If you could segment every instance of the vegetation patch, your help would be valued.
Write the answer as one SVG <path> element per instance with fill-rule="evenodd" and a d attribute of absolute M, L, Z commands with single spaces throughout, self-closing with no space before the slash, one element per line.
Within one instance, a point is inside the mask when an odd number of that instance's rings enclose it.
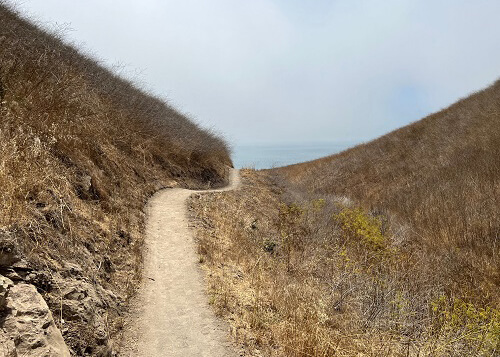
<path fill-rule="evenodd" d="M 345 234 L 353 239 L 359 239 L 368 249 L 379 250 L 383 249 L 387 246 L 386 238 L 382 233 L 382 222 L 381 218 L 368 215 L 360 208 L 343 208 L 341 212 L 335 215 L 335 218 L 339 223 L 344 233 Z"/>
<path fill-rule="evenodd" d="M 27 283 L 35 286 L 47 302 L 67 344 L 75 355 L 107 355 L 112 353 L 124 322 L 129 298 L 138 289 L 141 271 L 144 221 L 143 207 L 149 196 L 161 188 L 177 186 L 200 188 L 224 185 L 231 162 L 227 145 L 220 137 L 199 127 L 164 101 L 142 90 L 103 67 L 95 60 L 62 41 L 61 34 L 47 32 L 36 27 L 0 1 L 0 273 L 17 283 Z"/>
<path fill-rule="evenodd" d="M 412 240 L 412 231 L 390 214 L 366 209 L 349 202 L 343 197 L 330 195 L 322 196 L 297 190 L 272 173 L 242 170 L 242 187 L 236 191 L 195 196 L 190 200 L 190 208 L 197 227 L 197 237 L 202 266 L 206 270 L 212 305 L 216 312 L 231 324 L 233 337 L 245 346 L 249 356 L 412 356 L 494 356 L 498 351 L 498 311 L 493 301 L 460 287 L 452 291 L 446 274 L 454 260 L 443 260 L 440 251 L 429 251 Z"/>
<path fill-rule="evenodd" d="M 476 351 L 478 355 L 491 356 L 495 355 L 500 349 L 500 311 L 494 308 L 488 307 L 484 308 L 458 298 L 449 298 L 444 295 L 439 295 L 431 304 L 434 315 L 433 317 L 435 333 L 440 336 L 440 350 L 452 354 L 455 341 L 461 341 L 467 345 L 468 349 Z"/>

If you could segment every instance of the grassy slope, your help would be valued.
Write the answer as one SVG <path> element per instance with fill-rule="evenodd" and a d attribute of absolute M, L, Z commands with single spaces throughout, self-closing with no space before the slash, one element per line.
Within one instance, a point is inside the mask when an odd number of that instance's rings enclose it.
<path fill-rule="evenodd" d="M 77 355 L 104 353 L 112 337 L 118 330 L 127 299 L 134 291 L 140 274 L 143 218 L 142 208 L 148 196 L 161 187 L 176 185 L 191 187 L 217 186 L 226 182 L 227 168 L 231 163 L 228 148 L 223 140 L 204 130 L 160 100 L 118 77 L 59 39 L 24 20 L 0 3 L 0 267 L 2 273 L 35 284 L 47 300 L 67 341 Z"/>
<path fill-rule="evenodd" d="M 337 155 L 306 163 L 260 172 L 244 171 L 243 190 L 192 198 L 191 206 L 201 228 L 198 232 L 200 258 L 208 271 L 209 289 L 215 309 L 232 324 L 235 338 L 248 345 L 249 355 L 294 356 L 494 356 L 500 349 L 500 317 L 498 289 L 500 284 L 499 239 L 500 227 L 500 81 L 492 86 L 420 121 Z"/>
<path fill-rule="evenodd" d="M 386 135 L 374 141 L 354 148 L 340 154 L 310 162 L 286 167 L 275 171 L 298 188 L 314 193 L 344 195 L 355 200 L 371 210 L 385 212 L 409 224 L 415 231 L 415 239 L 426 249 L 443 257 L 451 252 L 457 256 L 456 268 L 462 272 L 449 271 L 450 284 L 456 284 L 458 289 L 484 289 L 483 294 L 486 299 L 498 288 L 500 280 L 498 239 L 500 235 L 500 80 L 493 85 L 454 104 L 448 108 Z"/>

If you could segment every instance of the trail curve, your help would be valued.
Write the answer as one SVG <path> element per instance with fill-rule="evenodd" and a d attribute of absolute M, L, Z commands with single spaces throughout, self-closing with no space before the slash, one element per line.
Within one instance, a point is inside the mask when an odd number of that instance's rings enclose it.
<path fill-rule="evenodd" d="M 176 188 L 159 191 L 149 201 L 147 207 L 146 237 L 145 244 L 143 282 L 139 293 L 132 305 L 131 322 L 125 329 L 123 340 L 120 347 L 120 356 L 175 357 L 179 356 L 228 357 L 236 356 L 221 322 L 216 319 L 208 304 L 202 273 L 198 263 L 193 235 L 188 225 L 186 200 L 191 194 L 232 190 L 238 187 L 240 181 L 238 171 L 232 170 L 230 176 L 230 185 L 220 190 L 195 191 Z"/>

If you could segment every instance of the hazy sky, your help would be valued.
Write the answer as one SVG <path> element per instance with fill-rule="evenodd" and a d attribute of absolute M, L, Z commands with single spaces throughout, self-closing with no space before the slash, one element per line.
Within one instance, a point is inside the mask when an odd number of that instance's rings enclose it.
<path fill-rule="evenodd" d="M 378 1 L 356 0 L 120 0 L 24 0 L 16 1 L 18 9 L 52 28 L 56 22 L 59 27 L 72 29 L 65 34 L 67 39 L 76 43 L 109 65 L 124 64 L 123 74 L 138 81 L 202 124 L 223 133 L 233 144 L 319 142 L 370 139 L 445 107 L 458 99 L 495 81 L 500 75 L 500 0 L 474 0 L 388 0 Z"/>

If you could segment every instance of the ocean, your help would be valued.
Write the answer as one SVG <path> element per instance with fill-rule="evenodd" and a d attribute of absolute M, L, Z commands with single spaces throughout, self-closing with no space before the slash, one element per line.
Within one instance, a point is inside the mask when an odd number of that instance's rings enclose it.
<path fill-rule="evenodd" d="M 316 159 L 337 153 L 355 145 L 355 143 L 323 143 L 319 144 L 314 144 L 277 145 L 237 145 L 233 147 L 233 162 L 236 168 L 244 168 L 265 169 L 293 164 Z"/>

